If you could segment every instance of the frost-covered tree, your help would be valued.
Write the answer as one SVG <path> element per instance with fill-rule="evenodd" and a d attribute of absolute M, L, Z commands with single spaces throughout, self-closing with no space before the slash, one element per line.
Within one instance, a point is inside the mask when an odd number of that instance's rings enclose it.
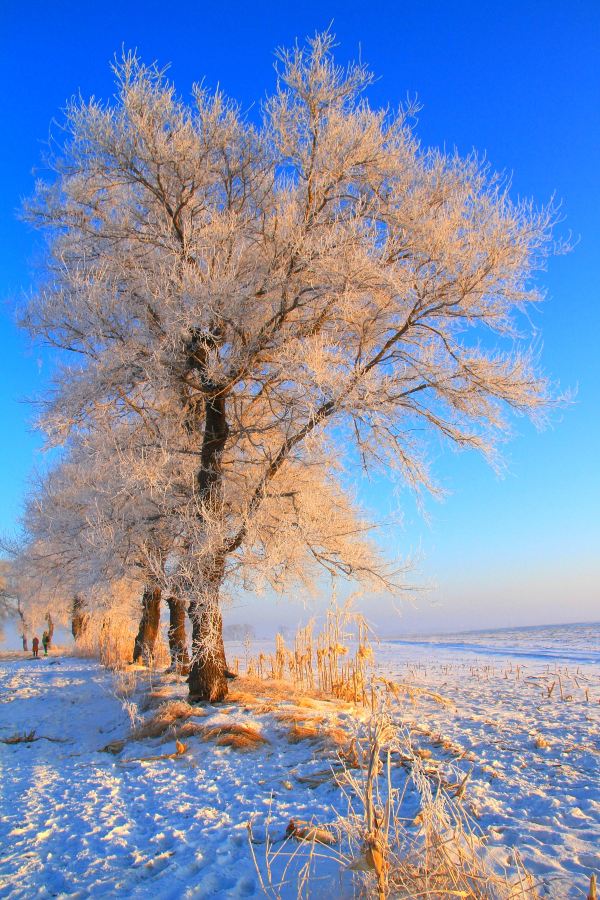
<path fill-rule="evenodd" d="M 120 476 L 123 469 L 114 463 L 115 455 L 123 451 L 130 436 L 124 427 L 109 435 L 97 432 L 70 443 L 60 462 L 34 483 L 26 502 L 22 520 L 23 538 L 12 548 L 20 596 L 27 607 L 36 609 L 39 618 L 41 608 L 56 613 L 65 625 L 70 617 L 74 637 L 80 637 L 90 616 L 109 613 L 112 600 L 121 602 L 122 592 L 113 593 L 112 586 L 129 581 L 133 595 L 142 594 L 139 631 L 133 649 L 133 661 L 152 654 L 159 632 L 161 592 L 155 573 L 162 569 L 170 548 L 169 522 L 149 495 L 130 494 L 128 482 Z M 187 656 L 185 637 L 185 603 L 181 598 L 169 597 L 170 622 L 169 641 L 174 665 L 186 664 Z"/>
<path fill-rule="evenodd" d="M 192 696 L 216 700 L 227 694 L 219 602 L 225 583 L 267 581 L 278 587 L 320 568 L 391 587 L 395 581 L 365 537 L 366 524 L 338 478 L 343 466 L 377 467 L 417 488 L 434 489 L 424 455 L 428 434 L 490 455 L 507 428 L 506 410 L 541 416 L 549 396 L 533 355 L 518 337 L 530 320 L 520 314 L 541 297 L 531 278 L 548 252 L 552 211 L 511 199 L 507 185 L 476 158 L 421 148 L 412 130 L 413 109 L 374 110 L 364 96 L 372 77 L 362 64 L 341 68 L 333 61 L 331 35 L 321 35 L 302 48 L 279 52 L 277 86 L 254 123 L 220 93 L 195 86 L 190 104 L 181 99 L 162 71 L 128 54 L 114 66 L 119 93 L 113 102 L 73 100 L 49 165 L 51 172 L 25 210 L 29 220 L 48 234 L 47 276 L 31 299 L 24 320 L 31 331 L 59 349 L 60 365 L 44 419 L 45 430 L 57 441 L 74 432 L 105 431 L 127 422 L 141 435 L 127 457 L 128 478 L 144 486 L 174 523 L 175 545 L 166 576 L 188 598 L 193 634 Z M 173 459 L 182 465 L 184 490 L 175 492 Z"/>
<path fill-rule="evenodd" d="M 38 627 L 48 622 L 48 616 L 64 625 L 71 624 L 74 632 L 79 631 L 87 613 L 100 611 L 111 593 L 110 586 L 118 578 L 123 576 L 125 567 L 122 555 L 128 551 L 121 546 L 118 559 L 108 552 L 105 530 L 101 526 L 103 499 L 94 482 L 95 471 L 82 464 L 81 453 L 78 459 L 68 457 L 47 473 L 33 480 L 27 497 L 21 522 L 22 533 L 19 539 L 5 545 L 12 558 L 13 587 L 28 618 Z M 104 473 L 99 469 L 96 473 L 101 480 Z"/>
<path fill-rule="evenodd" d="M 0 635 L 3 622 L 14 613 L 14 605 L 9 586 L 9 579 L 10 565 L 7 560 L 0 559 Z"/>

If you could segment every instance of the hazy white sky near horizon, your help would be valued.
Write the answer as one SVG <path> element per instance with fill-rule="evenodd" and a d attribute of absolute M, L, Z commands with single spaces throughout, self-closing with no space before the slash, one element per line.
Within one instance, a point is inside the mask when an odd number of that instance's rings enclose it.
<path fill-rule="evenodd" d="M 573 489 L 572 473 L 553 472 L 552 465 L 557 465 L 567 439 L 570 407 L 555 416 L 554 424 L 540 433 L 522 420 L 512 442 L 503 447 L 504 467 L 498 474 L 477 454 L 439 452 L 432 468 L 448 493 L 441 501 L 426 500 L 422 510 L 408 490 L 396 491 L 384 477 L 358 481 L 353 487 L 367 512 L 383 521 L 376 538 L 388 557 L 408 562 L 406 597 L 367 596 L 357 599 L 357 606 L 365 615 L 380 636 L 547 624 L 600 621 L 600 552 L 594 499 L 595 485 L 588 494 Z M 324 611 L 331 595 L 329 581 L 323 581 L 315 598 L 291 591 L 282 598 L 268 594 L 258 599 L 238 595 L 225 610 L 225 621 L 240 623 L 254 621 L 269 634 L 274 623 L 293 627 Z M 351 589 L 338 580 L 337 597 L 344 598 Z"/>
<path fill-rule="evenodd" d="M 580 572 L 576 598 L 573 597 L 573 581 L 570 567 L 558 561 L 552 569 L 542 575 L 534 571 L 516 571 L 510 574 L 498 571 L 480 572 L 477 577 L 466 575 L 462 581 L 452 575 L 444 584 L 423 589 L 418 592 L 408 590 L 405 600 L 383 596 L 358 596 L 354 608 L 364 614 L 376 634 L 380 637 L 435 633 L 535 625 L 598 621 L 600 617 L 598 605 L 598 571 L 594 568 Z M 269 635 L 281 625 L 294 629 L 314 616 L 322 615 L 330 601 L 331 591 L 324 585 L 320 595 L 312 597 L 291 592 L 280 598 L 270 593 L 257 597 L 238 595 L 224 608 L 225 624 L 253 624 L 259 636 Z M 347 595 L 339 583 L 336 596 L 341 600 Z"/>
<path fill-rule="evenodd" d="M 500 477 L 474 454 L 453 456 L 443 464 L 447 487 L 456 480 L 455 490 L 439 502 L 428 501 L 423 512 L 407 490 L 396 496 L 384 479 L 356 487 L 364 503 L 384 518 L 377 540 L 389 557 L 407 562 L 405 597 L 399 599 L 380 595 L 357 596 L 356 608 L 363 612 L 379 636 L 577 622 L 599 621 L 600 554 L 594 554 L 594 532 L 590 531 L 586 544 L 576 523 L 580 506 L 574 497 L 570 514 L 566 503 L 560 499 L 563 519 L 535 522 L 527 506 L 536 493 L 535 486 L 519 484 L 520 479 L 533 477 L 536 459 L 515 461 L 507 450 L 508 470 Z M 293 627 L 326 610 L 332 591 L 329 580 L 323 580 L 313 598 L 302 591 L 290 591 L 281 598 L 268 593 L 258 599 L 238 594 L 225 609 L 225 621 L 234 623 L 255 622 L 258 632 L 270 633 L 274 623 Z M 338 579 L 336 594 L 341 602 L 352 588 Z M 553 502 L 540 497 L 540 510 L 553 511 Z M 534 435 L 534 440 L 552 440 L 552 431 Z M 544 483 L 548 475 L 543 472 L 536 477 Z"/>

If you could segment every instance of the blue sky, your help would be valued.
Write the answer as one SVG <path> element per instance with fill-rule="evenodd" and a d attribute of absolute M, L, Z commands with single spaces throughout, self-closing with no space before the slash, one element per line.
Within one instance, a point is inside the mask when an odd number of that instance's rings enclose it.
<path fill-rule="evenodd" d="M 400 624 L 385 617 L 383 601 L 372 608 L 391 630 L 424 630 L 600 619 L 600 415 L 600 294 L 600 7 L 596 1 L 531 0 L 527 3 L 431 2 L 229 2 L 225 4 L 144 2 L 3 2 L 0 12 L 3 138 L 0 144 L 0 413 L 4 435 L 0 445 L 0 530 L 13 531 L 31 467 L 40 464 L 40 440 L 27 425 L 34 411 L 21 400 L 42 390 L 48 372 L 44 357 L 13 325 L 13 300 L 32 283 L 35 237 L 16 217 L 21 198 L 29 194 L 51 120 L 72 93 L 108 97 L 114 92 L 108 62 L 122 46 L 138 48 L 143 58 L 171 64 L 171 75 L 183 94 L 196 79 L 219 85 L 249 109 L 274 85 L 273 49 L 333 24 L 342 61 L 361 54 L 379 77 L 369 94 L 373 104 L 395 104 L 416 93 L 423 105 L 417 131 L 424 144 L 482 150 L 495 168 L 513 172 L 514 193 L 544 202 L 554 195 L 562 202 L 563 234 L 571 230 L 578 242 L 571 255 L 554 258 L 541 278 L 549 298 L 534 319 L 543 339 L 543 367 L 563 387 L 578 388 L 575 403 L 556 416 L 552 428 L 540 434 L 526 422 L 517 421 L 515 439 L 505 448 L 507 470 L 501 479 L 474 455 L 456 455 L 432 446 L 437 476 L 451 493 L 443 504 L 428 503 L 429 522 L 423 521 L 408 493 L 394 499 L 404 516 L 402 527 L 389 527 L 382 538 L 394 553 L 421 555 L 418 578 L 432 589 L 420 597 L 418 610 L 404 609 Z M 381 481 L 360 486 L 361 497 L 377 514 L 387 516 L 391 503 L 388 485 Z"/>

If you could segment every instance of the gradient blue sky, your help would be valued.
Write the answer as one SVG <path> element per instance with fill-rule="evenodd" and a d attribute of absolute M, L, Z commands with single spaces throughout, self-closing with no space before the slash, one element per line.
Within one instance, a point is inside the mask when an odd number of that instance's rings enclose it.
<path fill-rule="evenodd" d="M 384 539 L 394 553 L 419 552 L 422 561 L 413 578 L 431 586 L 415 608 L 404 607 L 400 624 L 386 617 L 382 601 L 370 608 L 385 630 L 426 630 L 600 619 L 600 422 L 598 404 L 600 380 L 600 5 L 597 1 L 531 0 L 527 2 L 352 2 L 178 2 L 18 2 L 3 0 L 0 12 L 0 54 L 3 137 L 0 143 L 0 352 L 0 531 L 14 530 L 29 471 L 40 459 L 40 440 L 27 426 L 33 412 L 21 400 L 42 390 L 48 372 L 42 356 L 13 325 L 13 300 L 31 283 L 34 236 L 15 217 L 21 198 L 29 194 L 50 121 L 72 93 L 108 97 L 113 90 L 108 61 L 121 46 L 137 47 L 144 58 L 172 64 L 171 75 L 183 94 L 196 79 L 219 85 L 249 108 L 274 84 L 273 49 L 333 24 L 342 60 L 361 54 L 380 78 L 369 93 L 373 104 L 397 104 L 409 93 L 422 101 L 418 132 L 424 144 L 483 150 L 495 168 L 513 172 L 514 193 L 546 201 L 553 194 L 562 201 L 563 232 L 572 231 L 579 241 L 571 255 L 554 258 L 542 280 L 549 298 L 534 320 L 543 337 L 543 366 L 563 387 L 577 387 L 576 402 L 556 417 L 552 428 L 540 434 L 525 422 L 517 422 L 515 439 L 506 449 L 507 470 L 501 479 L 474 455 L 455 455 L 433 447 L 436 474 L 452 493 L 443 504 L 428 503 L 429 522 L 423 521 L 408 493 L 394 499 L 383 481 L 360 486 L 361 497 L 380 516 L 399 504 L 404 524 L 388 528 Z"/>

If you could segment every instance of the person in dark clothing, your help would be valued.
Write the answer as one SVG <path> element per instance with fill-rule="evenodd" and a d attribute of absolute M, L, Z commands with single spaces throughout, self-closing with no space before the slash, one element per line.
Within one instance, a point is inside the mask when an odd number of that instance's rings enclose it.
<path fill-rule="evenodd" d="M 37 636 L 36 635 L 33 639 L 32 643 L 33 657 L 38 659 L 39 653 L 38 654 L 39 649 L 39 640 Z"/>
<path fill-rule="evenodd" d="M 47 631 L 44 631 L 43 634 L 42 639 L 42 643 L 44 651 L 44 655 L 47 656 L 48 654 L 48 648 L 50 641 L 49 635 Z"/>

